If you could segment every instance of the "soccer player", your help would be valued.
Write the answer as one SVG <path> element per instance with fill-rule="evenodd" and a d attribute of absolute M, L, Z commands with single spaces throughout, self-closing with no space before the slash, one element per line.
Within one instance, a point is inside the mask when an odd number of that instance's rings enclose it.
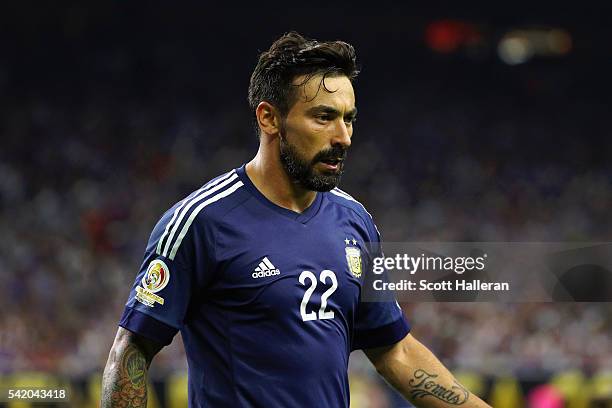
<path fill-rule="evenodd" d="M 188 394 L 190 407 L 349 407 L 348 362 L 352 350 L 363 349 L 381 375 L 415 405 L 423 407 L 484 407 L 488 406 L 461 386 L 430 351 L 409 334 L 410 327 L 396 302 L 360 302 L 360 295 L 368 263 L 376 254 L 365 243 L 379 242 L 379 233 L 368 211 L 348 194 L 337 188 L 343 170 L 357 112 L 352 82 L 357 74 L 354 47 L 342 41 L 318 42 L 291 32 L 277 40 L 268 51 L 261 54 L 250 81 L 249 102 L 254 114 L 260 141 L 258 153 L 250 162 L 214 179 L 169 209 L 153 229 L 140 271 L 131 290 L 103 376 L 102 407 L 145 407 L 147 370 L 153 357 L 180 329 L 188 361 Z"/>

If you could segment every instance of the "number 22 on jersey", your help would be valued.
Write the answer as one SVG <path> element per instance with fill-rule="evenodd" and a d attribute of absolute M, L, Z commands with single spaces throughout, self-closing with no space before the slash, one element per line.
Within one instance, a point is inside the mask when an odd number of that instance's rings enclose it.
<path fill-rule="evenodd" d="M 321 296 L 321 304 L 318 313 L 318 319 L 321 320 L 334 318 L 334 312 L 325 310 L 327 307 L 327 300 L 337 288 L 338 284 L 336 276 L 334 272 L 330 270 L 323 270 L 320 274 L 318 280 L 315 274 L 310 271 L 303 271 L 299 277 L 299 282 L 305 286 L 307 285 L 306 280 L 310 281 L 309 285 L 304 294 L 300 307 L 300 311 L 303 321 L 317 320 L 317 313 L 314 311 L 307 312 L 306 309 L 312 295 L 316 288 L 318 281 L 326 285 L 327 281 L 331 281 L 331 285 Z"/>

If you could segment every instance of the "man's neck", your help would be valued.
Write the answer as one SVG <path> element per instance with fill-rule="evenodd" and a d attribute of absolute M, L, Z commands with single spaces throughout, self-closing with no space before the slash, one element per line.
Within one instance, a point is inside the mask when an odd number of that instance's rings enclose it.
<path fill-rule="evenodd" d="M 292 181 L 278 160 L 264 160 L 260 151 L 245 167 L 245 170 L 249 178 L 260 192 L 270 201 L 279 206 L 301 214 L 305 210 L 314 202 L 317 192 L 305 189 L 298 184 Z"/>

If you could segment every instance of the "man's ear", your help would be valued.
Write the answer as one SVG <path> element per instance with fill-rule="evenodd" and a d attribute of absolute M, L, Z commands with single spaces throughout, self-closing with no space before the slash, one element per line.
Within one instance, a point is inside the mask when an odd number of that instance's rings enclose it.
<path fill-rule="evenodd" d="M 280 128 L 280 114 L 276 108 L 268 102 L 263 101 L 258 104 L 256 111 L 256 116 L 259 127 L 262 132 L 271 135 L 275 136 L 279 134 Z"/>

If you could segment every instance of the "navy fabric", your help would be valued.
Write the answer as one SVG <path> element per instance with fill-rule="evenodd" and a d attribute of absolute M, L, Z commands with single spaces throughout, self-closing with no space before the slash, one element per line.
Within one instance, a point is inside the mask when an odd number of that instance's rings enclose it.
<path fill-rule="evenodd" d="M 380 238 L 372 219 L 362 205 L 340 190 L 317 194 L 314 203 L 301 214 L 279 207 L 265 198 L 250 181 L 243 166 L 212 181 L 168 210 L 153 230 L 141 269 L 134 282 L 120 326 L 167 345 L 175 331 L 181 330 L 189 366 L 189 407 L 302 407 L 349 407 L 348 361 L 351 350 L 391 345 L 404 338 L 411 329 L 396 302 L 374 303 L 360 302 L 360 296 L 367 265 L 376 253 L 371 253 L 369 242 L 379 242 Z"/>
<path fill-rule="evenodd" d="M 132 308 L 126 307 L 119 323 L 119 326 L 129 329 L 149 339 L 157 342 L 163 345 L 169 345 L 178 330 L 153 318 L 146 314 Z"/>

